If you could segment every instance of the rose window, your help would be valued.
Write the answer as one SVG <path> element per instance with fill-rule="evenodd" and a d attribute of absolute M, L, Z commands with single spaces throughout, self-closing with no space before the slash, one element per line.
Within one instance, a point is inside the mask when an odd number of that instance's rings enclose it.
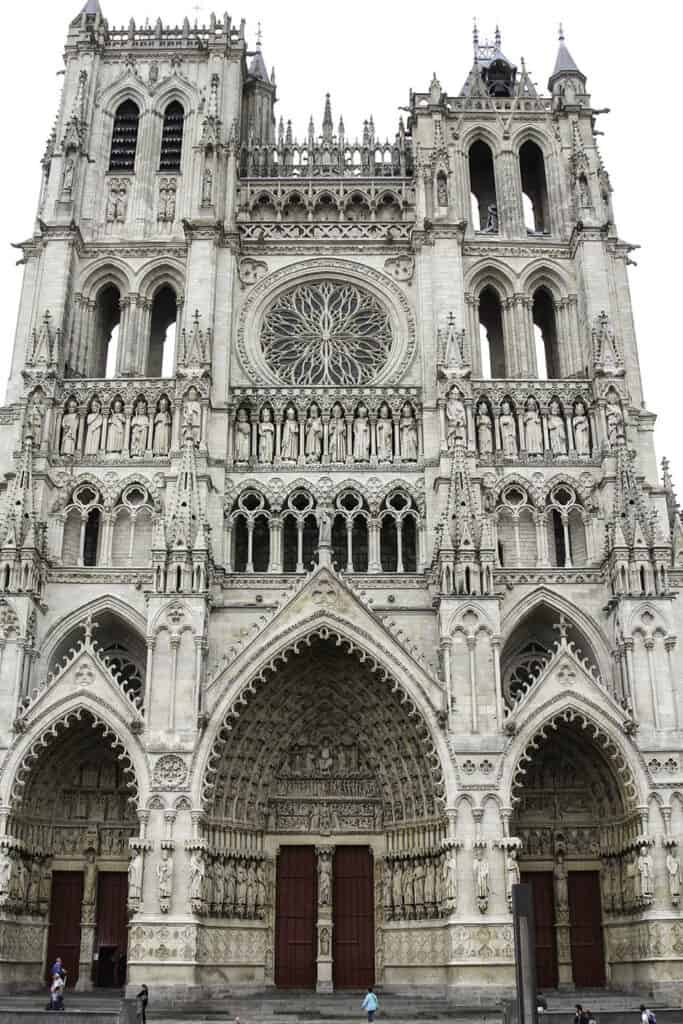
<path fill-rule="evenodd" d="M 352 284 L 332 281 L 299 285 L 278 297 L 266 314 L 261 331 L 261 348 L 267 365 L 283 383 L 291 385 L 355 385 L 368 384 L 376 378 L 389 359 L 394 342 L 389 315 L 371 294 Z"/>

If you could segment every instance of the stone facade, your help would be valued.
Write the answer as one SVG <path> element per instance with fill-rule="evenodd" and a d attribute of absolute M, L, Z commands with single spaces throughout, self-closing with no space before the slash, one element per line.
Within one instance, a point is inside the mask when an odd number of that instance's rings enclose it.
<path fill-rule="evenodd" d="M 683 838 L 683 782 L 678 591 L 683 585 L 683 534 L 668 470 L 659 481 L 652 440 L 654 417 L 644 409 L 627 279 L 629 249 L 615 230 L 610 181 L 598 151 L 586 81 L 562 41 L 546 95 L 493 44 L 474 39 L 476 60 L 461 92 L 411 92 L 409 114 L 391 142 L 378 140 L 371 120 L 355 143 L 334 125 L 328 97 L 320 135 L 313 124 L 302 142 L 274 115 L 275 87 L 260 48 L 248 55 L 245 25 L 213 17 L 206 27 L 110 27 L 93 0 L 69 27 L 62 103 L 44 158 L 36 227 L 23 247 L 25 270 L 7 404 L 0 412 L 3 460 L 0 536 L 0 981 L 7 987 L 38 980 L 51 949 L 57 876 L 79 872 L 79 986 L 92 985 L 103 946 L 101 882 L 127 871 L 128 980 L 191 995 L 225 984 L 267 986 L 279 981 L 277 860 L 285 846 L 315 846 L 314 973 L 320 990 L 334 985 L 338 959 L 335 851 L 349 845 L 371 851 L 374 899 L 367 899 L 377 984 L 498 995 L 514 982 L 510 892 L 521 876 L 551 886 L 547 984 L 587 983 L 575 940 L 583 884 L 597 884 L 593 956 L 608 985 L 668 990 L 683 968 L 679 848 Z"/>

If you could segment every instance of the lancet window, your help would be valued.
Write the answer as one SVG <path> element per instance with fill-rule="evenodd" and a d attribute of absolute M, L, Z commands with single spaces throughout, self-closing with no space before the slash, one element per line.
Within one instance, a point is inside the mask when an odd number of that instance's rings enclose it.
<path fill-rule="evenodd" d="M 110 556 L 107 560 L 113 567 L 136 566 L 144 566 L 150 563 L 153 530 L 153 508 L 146 490 L 143 485 L 131 484 L 123 493 L 113 512 Z"/>
<path fill-rule="evenodd" d="M 385 499 L 379 516 L 380 526 L 380 559 L 382 571 L 391 573 L 416 572 L 418 564 L 418 514 L 409 496 L 400 491 L 396 491 Z"/>
<path fill-rule="evenodd" d="M 121 296 L 118 288 L 112 283 L 100 289 L 95 302 L 95 317 L 94 336 L 90 351 L 87 355 L 88 375 L 97 378 L 112 378 L 117 375 L 119 360 L 119 336 L 121 316 Z"/>
<path fill-rule="evenodd" d="M 569 484 L 561 483 L 552 488 L 543 506 L 533 504 L 522 484 L 513 483 L 503 490 L 496 512 L 498 564 L 505 568 L 553 567 L 570 569 L 585 566 L 589 563 L 588 536 L 586 527 L 587 515 L 574 490 Z"/>
<path fill-rule="evenodd" d="M 534 326 L 537 372 L 537 376 L 541 379 L 555 379 L 561 377 L 561 370 L 557 323 L 554 300 L 547 288 L 541 286 L 534 291 L 532 302 L 532 317 Z"/>
<path fill-rule="evenodd" d="M 538 145 L 529 139 L 520 148 L 519 159 L 523 201 L 525 226 L 528 232 L 533 234 L 550 232 L 550 220 L 544 156 Z"/>
<path fill-rule="evenodd" d="M 147 377 L 170 377 L 174 374 L 175 356 L 176 330 L 178 303 L 175 291 L 168 285 L 163 285 L 154 295 L 151 312 L 149 344 L 147 358 Z"/>
<path fill-rule="evenodd" d="M 115 112 L 110 154 L 109 170 L 116 173 L 129 172 L 134 172 L 138 136 L 139 118 L 139 110 L 136 104 L 131 100 L 127 100 L 120 104 Z"/>
<path fill-rule="evenodd" d="M 502 304 L 499 293 L 492 286 L 488 285 L 482 291 L 479 296 L 479 313 L 481 348 L 481 356 L 482 376 L 486 378 L 503 378 L 507 376 L 507 363 L 506 359 Z"/>
<path fill-rule="evenodd" d="M 233 550 L 231 563 L 234 572 L 265 572 L 269 570 L 271 557 L 270 534 L 272 520 L 268 503 L 258 491 L 249 490 L 241 494 L 231 517 Z"/>
<path fill-rule="evenodd" d="M 369 516 L 366 503 L 357 492 L 348 491 L 337 498 L 335 502 L 335 511 L 332 529 L 332 548 L 334 564 L 338 570 L 350 572 L 367 572 L 369 562 Z"/>
<path fill-rule="evenodd" d="M 93 485 L 85 483 L 73 491 L 71 502 L 66 506 L 62 548 L 62 565 L 95 567 L 99 562 L 101 554 L 101 527 L 104 508 L 100 492 Z"/>
<path fill-rule="evenodd" d="M 472 221 L 473 229 L 481 232 L 498 233 L 498 209 L 493 158 L 490 147 L 481 140 L 477 140 L 471 146 L 469 152 L 469 165 Z"/>
<path fill-rule="evenodd" d="M 178 172 L 181 168 L 184 120 L 184 109 L 178 101 L 171 101 L 164 111 L 159 166 L 160 172 Z"/>
<path fill-rule="evenodd" d="M 319 534 L 315 499 L 306 491 L 298 491 L 287 498 L 282 514 L 282 567 L 284 572 L 289 573 L 295 572 L 300 573 L 310 571 L 314 566 Z"/>

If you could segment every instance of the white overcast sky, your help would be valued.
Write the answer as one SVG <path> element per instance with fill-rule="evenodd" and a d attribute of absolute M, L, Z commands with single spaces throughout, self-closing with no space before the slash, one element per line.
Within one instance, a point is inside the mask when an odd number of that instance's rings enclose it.
<path fill-rule="evenodd" d="M 345 0 L 341 3 L 270 0 L 242 1 L 242 6 L 227 5 L 233 20 L 246 18 L 248 42 L 254 45 L 257 22 L 262 22 L 264 56 L 268 66 L 275 64 L 279 99 L 275 113 L 292 119 L 296 134 L 303 136 L 311 112 L 319 129 L 325 92 L 331 92 L 335 125 L 342 112 L 347 134 L 353 137 L 371 112 L 379 135 L 393 135 L 401 106 L 407 103 L 409 89 L 426 90 L 434 70 L 448 93 L 458 92 L 472 63 L 472 18 L 476 13 L 482 37 L 491 34 L 499 21 L 505 54 L 517 63 L 523 55 L 535 82 L 544 89 L 556 54 L 558 22 L 563 21 L 569 49 L 587 78 L 595 107 L 611 107 L 611 114 L 599 118 L 601 150 L 612 179 L 617 224 L 622 238 L 640 245 L 630 276 L 647 407 L 658 414 L 656 453 L 669 456 L 683 500 L 683 454 L 679 454 L 683 408 L 683 363 L 680 322 L 683 279 L 675 254 L 683 241 L 681 142 L 683 86 L 678 49 L 683 33 L 683 4 L 671 2 L 630 3 L 546 0 L 405 3 L 382 0 Z M 8 245 L 31 236 L 40 177 L 39 161 L 58 105 L 62 48 L 69 20 L 79 12 L 78 0 L 36 0 L 28 6 L 15 2 L 3 5 L 3 58 L 0 69 L 3 103 L 3 157 L 0 163 L 0 200 L 2 299 L 0 306 L 0 381 L 6 380 L 21 280 L 18 253 Z M 208 22 L 211 4 L 188 0 L 100 0 L 110 26 L 126 24 L 132 15 L 139 24 L 161 15 L 164 23 L 179 24 L 184 16 Z M 227 0 L 220 0 L 219 17 Z"/>

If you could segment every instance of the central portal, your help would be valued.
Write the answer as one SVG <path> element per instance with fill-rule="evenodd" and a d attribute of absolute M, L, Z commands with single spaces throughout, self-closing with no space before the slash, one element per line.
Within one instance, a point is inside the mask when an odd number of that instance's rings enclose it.
<path fill-rule="evenodd" d="M 330 954 L 334 988 L 365 988 L 374 983 L 374 936 L 373 857 L 368 846 L 345 846 L 336 847 L 332 859 L 332 906 L 329 900 L 329 885 L 321 881 L 320 850 L 313 846 L 282 846 L 277 861 L 276 934 L 275 984 L 282 988 L 308 989 L 319 988 L 329 978 Z M 329 864 L 329 849 L 323 847 L 325 860 Z M 330 923 L 333 937 L 331 948 L 329 943 Z"/>

